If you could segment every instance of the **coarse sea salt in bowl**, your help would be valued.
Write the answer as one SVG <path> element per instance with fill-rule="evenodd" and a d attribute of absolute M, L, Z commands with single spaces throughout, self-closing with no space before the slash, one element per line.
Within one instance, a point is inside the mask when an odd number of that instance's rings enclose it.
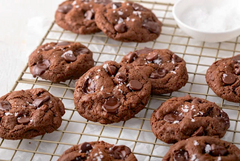
<path fill-rule="evenodd" d="M 240 0 L 180 0 L 173 6 L 173 16 L 177 23 L 180 28 L 186 33 L 197 40 L 209 42 L 220 42 L 229 40 L 237 37 L 240 33 Z"/>

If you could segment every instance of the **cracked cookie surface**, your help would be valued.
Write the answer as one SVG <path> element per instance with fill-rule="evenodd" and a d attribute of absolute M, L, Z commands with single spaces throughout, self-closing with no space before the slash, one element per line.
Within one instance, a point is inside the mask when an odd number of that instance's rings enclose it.
<path fill-rule="evenodd" d="M 75 33 L 80 34 L 90 34 L 98 32 L 102 31 L 97 27 L 97 26 L 95 22 L 95 14 L 96 10 L 111 2 L 111 0 L 69 0 L 60 4 L 55 14 L 55 20 L 57 24 L 61 27 L 66 30 L 69 30 Z"/>
<path fill-rule="evenodd" d="M 104 7 L 97 10 L 95 17 L 96 17 L 96 23 L 99 28 L 109 37 L 115 40 L 129 42 L 145 42 L 154 40 L 160 35 L 161 31 L 162 24 L 155 15 L 152 11 L 136 3 L 126 1 L 122 3 L 120 2 L 114 2 L 109 4 Z"/>
<path fill-rule="evenodd" d="M 57 129 L 61 125 L 62 121 L 62 117 L 65 112 L 64 106 L 60 100 L 49 93 L 45 90 L 40 88 L 35 89 L 16 91 L 12 92 L 5 95 L 0 98 L 0 137 L 6 139 L 21 139 L 26 138 L 28 139 L 36 136 L 45 134 L 46 133 L 50 133 Z"/>
<path fill-rule="evenodd" d="M 58 160 L 59 161 L 96 161 L 100 160 L 103 161 L 137 161 L 136 157 L 134 155 L 129 147 L 122 145 L 115 145 L 107 143 L 103 141 L 97 141 L 93 142 L 85 142 L 81 144 L 77 145 L 74 146 L 68 149 L 62 154 Z"/>
<path fill-rule="evenodd" d="M 77 79 L 89 69 L 94 66 L 94 61 L 92 57 L 93 55 L 91 51 L 86 47 L 80 43 L 68 42 L 58 42 L 60 43 L 51 42 L 38 47 L 29 57 L 28 65 L 30 69 L 30 71 L 34 77 L 38 76 L 44 79 L 49 80 L 53 82 L 60 82 L 65 81 L 71 79 Z"/>
<path fill-rule="evenodd" d="M 144 48 L 144 49 L 133 51 L 135 52 L 130 52 L 130 53 L 123 57 L 120 64 L 130 64 L 134 66 L 144 66 L 145 68 L 146 73 L 151 81 L 152 85 L 152 94 L 161 94 L 170 93 L 174 91 L 176 91 L 182 87 L 186 84 L 188 80 L 188 76 L 185 61 L 169 50 L 167 49 L 158 49 Z"/>
<path fill-rule="evenodd" d="M 206 79 L 207 83 L 211 89 L 215 92 L 215 94 L 224 99 L 229 101 L 236 102 L 240 102 L 240 54 L 236 56 L 219 60 L 215 62 L 211 65 L 207 71 L 206 75 Z"/>
<path fill-rule="evenodd" d="M 94 67 L 87 72 L 76 82 L 74 96 L 74 101 L 76 108 L 80 115 L 87 119 L 95 122 L 99 122 L 103 124 L 108 124 L 121 121 L 125 121 L 135 116 L 138 112 L 144 108 L 147 103 L 150 96 L 151 90 L 151 84 L 144 72 L 143 67 L 134 67 L 130 65 L 121 65 L 113 61 L 106 61 L 103 65 Z"/>
<path fill-rule="evenodd" d="M 240 150 L 234 145 L 228 142 L 219 139 L 214 137 L 204 136 L 200 136 L 202 137 L 193 137 L 186 140 L 180 141 L 177 143 L 171 146 L 169 150 L 165 156 L 163 157 L 162 161 L 214 161 L 239 161 L 240 159 Z"/>
<path fill-rule="evenodd" d="M 223 137 L 230 126 L 229 118 L 227 114 L 219 107 L 215 103 L 202 99 L 190 96 L 189 94 L 184 97 L 175 97 L 170 99 L 165 102 L 157 109 L 153 112 L 150 121 L 152 130 L 155 136 L 159 139 L 167 143 L 174 143 L 178 141 L 186 139 L 190 137 L 197 136 L 210 136 Z"/>

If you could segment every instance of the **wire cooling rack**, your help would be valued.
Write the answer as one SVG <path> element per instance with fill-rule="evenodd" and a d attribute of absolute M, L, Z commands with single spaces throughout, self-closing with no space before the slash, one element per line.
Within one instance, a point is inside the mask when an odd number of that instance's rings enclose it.
<path fill-rule="evenodd" d="M 53 22 L 40 44 L 49 42 L 68 41 L 75 41 L 80 42 L 88 47 L 94 54 L 95 65 L 99 65 L 108 60 L 114 60 L 119 62 L 123 56 L 129 52 L 146 47 L 161 49 L 167 48 L 184 58 L 187 63 L 189 78 L 188 82 L 185 87 L 176 92 L 169 94 L 159 96 L 153 95 L 150 99 L 147 107 L 134 117 L 128 121 L 107 125 L 103 125 L 94 122 L 88 121 L 80 116 L 74 107 L 73 99 L 74 81 L 68 81 L 63 83 L 57 84 L 38 78 L 33 78 L 27 66 L 23 70 L 11 91 L 23 89 L 38 88 L 44 88 L 62 100 L 66 108 L 66 113 L 63 117 L 63 121 L 61 127 L 53 133 L 47 134 L 30 139 L 17 140 L 15 141 L 0 139 L 0 160 L 29 161 L 38 161 L 57 160 L 60 155 L 67 149 L 73 145 L 88 141 L 104 140 L 104 141 L 115 144 L 124 144 L 130 147 L 137 157 L 139 161 L 160 161 L 168 150 L 170 145 L 157 140 L 152 133 L 150 126 L 150 117 L 152 112 L 163 102 L 173 96 L 182 96 L 189 94 L 215 102 L 227 112 L 230 118 L 231 125 L 223 140 L 231 142 L 240 147 L 240 112 L 239 104 L 225 101 L 215 95 L 207 85 L 205 79 L 205 74 L 208 67 L 215 61 L 219 59 L 232 56 L 240 53 L 240 41 L 239 37 L 231 41 L 220 43 L 209 43 L 196 41 L 182 32 L 175 23 L 171 13 L 173 5 L 169 3 L 165 3 L 144 1 L 138 1 L 144 6 L 151 9 L 163 23 L 162 33 L 156 41 L 145 43 L 128 43 L 118 42 L 108 38 L 102 33 L 98 33 L 91 35 L 78 35 L 61 29 Z"/>

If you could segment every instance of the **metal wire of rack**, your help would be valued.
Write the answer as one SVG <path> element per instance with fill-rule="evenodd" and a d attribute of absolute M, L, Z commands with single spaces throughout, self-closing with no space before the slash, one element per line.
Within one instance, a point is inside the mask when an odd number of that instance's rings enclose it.
<path fill-rule="evenodd" d="M 230 118 L 231 125 L 223 139 L 233 143 L 240 148 L 240 111 L 239 104 L 226 101 L 216 96 L 207 85 L 205 79 L 205 74 L 208 67 L 215 61 L 219 59 L 232 56 L 240 53 L 240 41 L 239 37 L 231 41 L 220 43 L 209 43 L 196 41 L 182 32 L 176 24 L 171 14 L 173 4 L 138 0 L 137 2 L 151 9 L 163 23 L 162 33 L 158 39 L 152 42 L 144 43 L 130 43 L 118 42 L 108 38 L 102 33 L 98 33 L 91 35 L 78 35 L 61 29 L 53 22 L 40 44 L 49 42 L 68 41 L 78 41 L 87 46 L 93 51 L 94 55 L 95 65 L 99 65 L 106 60 L 114 60 L 119 62 L 124 55 L 131 51 L 145 47 L 160 48 L 167 48 L 184 58 L 187 63 L 187 67 L 189 76 L 189 80 L 185 87 L 173 93 L 159 96 L 152 95 L 146 108 L 129 121 L 106 125 L 88 121 L 80 116 L 74 108 L 73 99 L 74 81 L 71 80 L 63 83 L 56 84 L 40 78 L 33 78 L 30 73 L 27 64 L 22 72 L 16 82 L 11 91 L 41 87 L 46 89 L 62 100 L 66 108 L 66 113 L 63 117 L 63 122 L 60 128 L 56 131 L 52 133 L 30 139 L 17 140 L 15 141 L 0 139 L 0 160 L 22 160 L 26 161 L 31 160 L 57 160 L 60 155 L 67 149 L 73 145 L 86 141 L 103 140 L 115 144 L 124 144 L 130 147 L 140 161 L 148 161 L 160 160 L 168 150 L 170 145 L 164 143 L 156 139 L 151 130 L 150 125 L 150 117 L 152 112 L 163 102 L 173 96 L 182 96 L 189 94 L 215 102 L 227 112 Z"/>

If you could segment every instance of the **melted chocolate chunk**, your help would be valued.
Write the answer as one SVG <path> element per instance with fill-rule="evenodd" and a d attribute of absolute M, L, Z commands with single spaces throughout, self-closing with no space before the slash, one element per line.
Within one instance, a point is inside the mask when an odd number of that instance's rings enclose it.
<path fill-rule="evenodd" d="M 140 50 L 136 50 L 135 53 L 139 55 L 142 54 L 147 54 L 153 51 L 153 50 L 154 49 L 150 48 L 145 47 L 145 48 Z"/>
<path fill-rule="evenodd" d="M 100 4 L 106 5 L 111 2 L 113 1 L 110 0 L 94 0 L 95 3 Z"/>
<path fill-rule="evenodd" d="M 80 153 L 87 153 L 92 149 L 94 148 L 91 146 L 92 145 L 87 142 L 85 142 L 81 144 Z"/>
<path fill-rule="evenodd" d="M 116 79 L 118 83 L 125 83 L 127 80 L 127 76 L 124 74 L 120 72 L 119 71 L 116 75 Z"/>
<path fill-rule="evenodd" d="M 69 5 L 63 5 L 58 7 L 57 11 L 65 14 L 69 12 L 73 7 L 73 5 L 71 4 L 67 4 Z"/>
<path fill-rule="evenodd" d="M 159 27 L 158 23 L 154 22 L 155 21 L 144 20 L 143 24 L 141 25 L 148 30 L 148 31 L 152 33 L 159 34 L 160 32 L 160 25 Z"/>
<path fill-rule="evenodd" d="M 205 135 L 204 130 L 204 128 L 202 126 L 196 130 L 192 135 L 193 136 L 204 136 Z"/>
<path fill-rule="evenodd" d="M 33 77 L 40 76 L 41 75 L 49 68 L 50 64 L 49 60 L 43 60 L 42 62 L 38 62 L 33 68 L 32 75 L 33 73 Z"/>
<path fill-rule="evenodd" d="M 137 80 L 131 80 L 128 85 L 131 90 L 137 91 L 141 90 L 143 86 L 142 83 Z"/>
<path fill-rule="evenodd" d="M 46 95 L 42 95 L 44 96 L 41 96 L 35 99 L 32 104 L 36 107 L 38 107 L 42 106 L 43 103 L 48 101 L 49 99 L 50 101 L 50 96 Z"/>
<path fill-rule="evenodd" d="M 113 5 L 114 5 L 118 8 L 119 8 L 123 5 L 122 4 L 121 2 L 114 2 Z"/>
<path fill-rule="evenodd" d="M 183 116 L 178 114 L 179 113 L 170 113 L 164 116 L 164 121 L 171 123 L 173 123 L 175 121 L 181 121 L 184 117 Z"/>
<path fill-rule="evenodd" d="M 146 56 L 146 60 L 151 61 L 152 61 L 158 58 L 158 53 L 156 52 L 151 52 Z"/>
<path fill-rule="evenodd" d="M 83 156 L 79 156 L 77 157 L 73 160 L 70 161 L 83 161 L 87 159 L 86 156 L 82 157 Z"/>
<path fill-rule="evenodd" d="M 124 160 L 131 154 L 131 152 L 130 148 L 127 147 L 123 145 L 119 145 L 121 146 L 115 146 L 111 148 L 110 152 L 109 152 L 111 156 L 115 159 L 119 159 Z"/>
<path fill-rule="evenodd" d="M 223 146 L 214 144 L 211 145 L 210 155 L 217 156 L 224 156 L 228 154 L 228 150 Z"/>
<path fill-rule="evenodd" d="M 188 152 L 182 149 L 175 151 L 174 152 L 173 157 L 174 161 L 176 160 L 177 161 L 189 161 L 189 156 Z"/>
<path fill-rule="evenodd" d="M 74 52 L 70 50 L 68 51 L 64 53 L 63 53 L 62 57 L 68 62 L 73 62 L 77 60 L 77 57 L 72 53 Z"/>
<path fill-rule="evenodd" d="M 116 67 L 112 65 L 107 65 L 107 70 L 110 75 L 115 75 L 117 71 L 117 67 Z"/>
<path fill-rule="evenodd" d="M 28 117 L 22 116 L 24 117 L 19 117 L 17 118 L 17 122 L 20 124 L 26 124 L 30 122 L 30 118 Z"/>
<path fill-rule="evenodd" d="M 146 9 L 144 8 L 142 8 L 144 7 L 139 4 L 135 3 L 133 3 L 132 6 L 134 9 L 134 10 L 139 11 L 146 11 Z"/>
<path fill-rule="evenodd" d="M 134 61 L 138 56 L 137 56 L 136 52 L 132 52 L 126 56 L 128 64 L 129 63 L 130 63 Z"/>
<path fill-rule="evenodd" d="M 237 76 L 238 75 L 240 74 L 240 64 L 234 64 L 234 72 Z"/>
<path fill-rule="evenodd" d="M 60 42 L 59 42 L 55 45 L 58 46 L 65 46 L 70 44 L 70 42 L 64 41 Z"/>
<path fill-rule="evenodd" d="M 89 52 L 90 51 L 86 48 L 81 48 L 76 50 L 75 49 L 74 54 L 78 55 L 83 54 L 88 54 Z"/>
<path fill-rule="evenodd" d="M 193 99 L 191 103 L 193 104 L 197 104 L 201 103 L 201 100 L 197 98 Z"/>
<path fill-rule="evenodd" d="M 49 45 L 44 46 L 46 47 L 41 48 L 41 50 L 48 51 L 52 49 L 53 49 L 53 47 Z"/>
<path fill-rule="evenodd" d="M 209 116 L 211 116 L 212 111 L 213 109 L 213 107 L 209 107 L 205 113 L 204 112 L 202 116 L 204 117 Z"/>
<path fill-rule="evenodd" d="M 120 104 L 117 98 L 115 97 L 111 97 L 107 99 L 106 99 L 104 104 L 103 107 L 104 111 L 112 113 L 115 113 L 120 105 Z"/>
<path fill-rule="evenodd" d="M 90 20 L 94 19 L 94 13 L 90 10 L 86 11 L 86 13 L 84 15 L 85 19 Z"/>
<path fill-rule="evenodd" d="M 223 74 L 222 81 L 226 84 L 230 85 L 234 83 L 236 81 L 237 77 L 237 76 L 231 73 L 227 73 L 229 74 Z"/>
<path fill-rule="evenodd" d="M 0 110 L 4 111 L 8 111 L 12 108 L 10 103 L 7 101 L 0 101 Z"/>
<path fill-rule="evenodd" d="M 120 24 L 116 24 L 114 27 L 115 30 L 119 33 L 123 33 L 127 31 L 127 26 L 123 23 L 118 23 Z"/>
<path fill-rule="evenodd" d="M 163 68 L 159 68 L 159 69 L 155 71 L 152 73 L 151 72 L 150 78 L 155 79 L 157 79 L 165 77 L 168 72 L 167 70 Z"/>
<path fill-rule="evenodd" d="M 88 94 L 89 93 L 94 93 L 95 92 L 95 88 L 96 84 L 95 84 L 94 80 L 93 80 L 89 78 L 87 78 L 83 86 L 82 85 L 82 90 L 83 92 Z"/>
<path fill-rule="evenodd" d="M 177 63 L 182 62 L 182 57 L 181 59 L 178 55 L 174 54 L 172 56 L 172 61 L 174 64 Z"/>

